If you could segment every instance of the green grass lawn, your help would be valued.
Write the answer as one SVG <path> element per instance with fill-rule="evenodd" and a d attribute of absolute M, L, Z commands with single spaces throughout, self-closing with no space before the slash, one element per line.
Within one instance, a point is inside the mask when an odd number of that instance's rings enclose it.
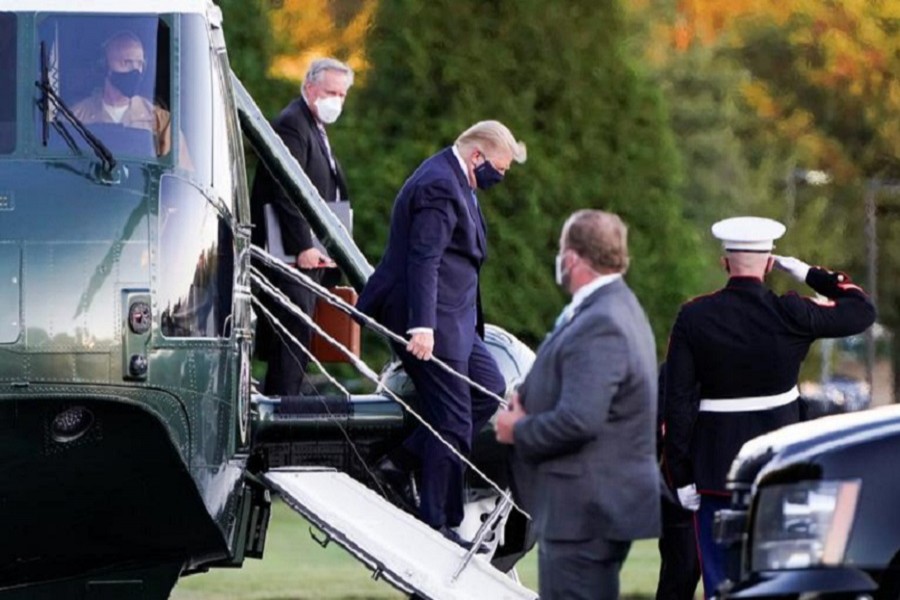
<path fill-rule="evenodd" d="M 181 580 L 171 596 L 171 600 L 327 600 L 400 599 L 406 597 L 386 583 L 372 580 L 370 571 L 333 543 L 323 550 L 310 538 L 308 523 L 277 500 L 273 507 L 264 560 L 246 560 L 242 569 L 218 569 L 206 574 L 190 576 Z M 655 592 L 659 562 L 654 539 L 634 544 L 623 569 L 622 580 L 622 595 L 631 598 L 652 598 Z M 524 585 L 537 590 L 536 552 L 532 552 L 519 563 L 518 571 Z"/>

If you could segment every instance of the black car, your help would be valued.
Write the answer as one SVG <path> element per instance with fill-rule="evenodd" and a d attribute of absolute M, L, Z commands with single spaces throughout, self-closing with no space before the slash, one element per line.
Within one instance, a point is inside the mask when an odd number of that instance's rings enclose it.
<path fill-rule="evenodd" d="M 872 400 L 870 386 L 867 382 L 848 376 L 838 375 L 824 382 L 804 382 L 800 384 L 801 397 L 808 418 L 815 418 L 823 416 L 869 409 Z"/>
<path fill-rule="evenodd" d="M 849 598 L 900 599 L 900 405 L 826 417 L 790 426 L 747 442 L 731 466 L 727 484 L 732 493 L 732 508 L 716 514 L 716 532 L 719 542 L 729 547 L 730 577 L 720 590 L 720 598 Z"/>

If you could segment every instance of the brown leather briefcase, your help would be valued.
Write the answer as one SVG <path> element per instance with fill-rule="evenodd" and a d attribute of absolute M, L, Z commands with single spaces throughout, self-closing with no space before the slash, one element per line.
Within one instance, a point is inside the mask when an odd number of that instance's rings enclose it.
<path fill-rule="evenodd" d="M 356 357 L 360 357 L 360 325 L 344 312 L 336 308 L 321 298 L 317 298 L 315 310 L 315 320 L 320 327 L 352 352 Z M 313 355 L 320 361 L 324 363 L 330 363 L 351 362 L 346 355 L 317 333 L 313 332 L 311 347 Z M 351 287 L 334 287 L 329 290 L 351 305 L 355 305 L 359 294 Z"/>

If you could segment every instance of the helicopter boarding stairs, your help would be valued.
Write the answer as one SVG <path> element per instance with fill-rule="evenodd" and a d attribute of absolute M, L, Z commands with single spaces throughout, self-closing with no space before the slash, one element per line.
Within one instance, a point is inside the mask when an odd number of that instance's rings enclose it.
<path fill-rule="evenodd" d="M 326 535 L 325 540 L 317 540 L 323 547 L 333 540 L 373 570 L 375 579 L 382 578 L 400 590 L 428 600 L 471 600 L 484 598 L 494 600 L 537 599 L 537 594 L 521 585 L 512 577 L 494 568 L 486 557 L 475 552 L 489 536 L 503 531 L 505 521 L 515 504 L 509 494 L 490 482 L 498 494 L 495 506 L 480 506 L 476 509 L 478 525 L 470 549 L 466 550 L 387 500 L 346 473 L 325 466 L 275 468 L 260 474 L 267 485 L 281 495 L 284 501 Z M 281 294 L 259 273 L 253 273 L 254 281 L 286 308 L 347 355 L 362 374 L 377 384 L 379 377 L 302 311 Z M 343 301 L 298 272 L 291 272 L 285 264 L 257 248 L 253 248 L 254 254 L 283 270 L 323 297 L 340 305 Z M 284 335 L 299 347 L 303 347 L 283 324 L 258 302 L 258 307 Z M 413 414 L 412 408 L 386 386 L 380 390 Z M 472 471 L 484 476 L 466 457 L 459 457 Z M 310 353 L 310 359 L 322 368 L 321 363 Z M 323 374 L 341 387 L 323 368 Z M 330 418 L 337 416 L 328 410 Z M 341 388 L 347 398 L 351 395 Z"/>
<path fill-rule="evenodd" d="M 488 599 L 493 600 L 536 599 L 537 594 L 521 585 L 508 575 L 494 568 L 486 557 L 464 549 L 346 474 L 332 469 L 313 467 L 288 467 L 271 470 L 263 474 L 263 479 L 278 492 L 287 504 L 326 535 L 324 540 L 313 537 L 324 547 L 332 540 L 373 570 L 373 578 L 385 580 L 401 591 L 432 600 L 459 600 Z M 490 516 L 498 517 L 505 507 L 501 502 Z M 491 525 L 490 517 L 484 524 Z"/>
<path fill-rule="evenodd" d="M 285 467 L 267 470 L 260 476 L 294 510 L 303 516 L 326 536 L 324 540 L 314 537 L 323 547 L 333 540 L 374 571 L 374 578 L 382 578 L 401 591 L 431 600 L 498 600 L 537 599 L 537 594 L 518 583 L 515 578 L 492 567 L 488 556 L 464 549 L 345 473 L 325 467 Z M 238 78 L 232 73 L 232 82 L 242 130 L 263 162 L 302 210 L 304 216 L 351 283 L 359 289 L 373 270 L 343 226 L 325 205 L 310 181 L 264 117 Z M 478 548 L 489 535 L 497 535 L 514 505 L 508 494 L 493 484 L 500 497 L 492 507 L 493 498 L 477 510 L 473 548 Z M 254 270 L 252 277 L 255 283 L 336 347 L 341 346 L 326 334 L 303 312 L 278 293 L 260 272 Z M 254 246 L 251 250 L 255 258 L 263 261 L 327 299 L 328 292 L 275 257 Z M 282 334 L 297 346 L 302 345 L 254 297 L 254 307 L 280 327 Z M 377 383 L 378 375 L 342 348 L 360 372 Z M 407 409 L 401 399 L 387 389 L 383 391 Z M 392 334 L 381 326 L 376 331 Z M 365 322 L 370 321 L 365 315 L 357 314 Z M 468 508 L 466 526 L 470 516 Z"/>

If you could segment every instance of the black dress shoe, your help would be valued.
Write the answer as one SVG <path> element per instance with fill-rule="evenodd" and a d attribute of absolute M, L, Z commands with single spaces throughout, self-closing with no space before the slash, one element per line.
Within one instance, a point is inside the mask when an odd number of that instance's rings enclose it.
<path fill-rule="evenodd" d="M 464 539 L 454 530 L 446 526 L 442 526 L 438 531 L 446 538 L 466 550 L 471 550 L 473 543 Z M 481 554 L 489 552 L 489 548 L 483 543 L 479 545 L 476 553 Z"/>
<path fill-rule="evenodd" d="M 381 486 L 387 498 L 402 509 L 417 516 L 420 502 L 413 475 L 397 466 L 393 461 L 386 457 L 378 462 L 373 473 L 376 479 Z"/>

